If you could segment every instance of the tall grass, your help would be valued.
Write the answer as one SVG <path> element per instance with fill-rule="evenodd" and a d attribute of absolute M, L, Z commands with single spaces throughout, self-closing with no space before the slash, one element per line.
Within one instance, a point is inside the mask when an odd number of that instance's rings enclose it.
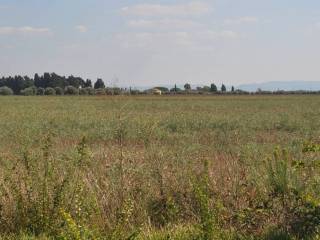
<path fill-rule="evenodd" d="M 319 150 L 320 122 L 314 121 L 320 113 L 318 96 L 245 97 L 138 97 L 134 98 L 110 97 L 83 97 L 39 98 L 9 97 L 1 98 L 0 135 L 0 235 L 3 239 L 135 239 L 139 240 L 186 239 L 202 240 L 221 239 L 317 239 L 319 232 L 320 193 Z"/>

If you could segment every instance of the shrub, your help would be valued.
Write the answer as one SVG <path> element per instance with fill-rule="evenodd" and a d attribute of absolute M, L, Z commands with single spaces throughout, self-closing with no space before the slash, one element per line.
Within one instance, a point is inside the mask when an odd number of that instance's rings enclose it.
<path fill-rule="evenodd" d="M 26 88 L 22 90 L 21 90 L 20 94 L 21 92 L 21 95 L 28 96 L 32 96 L 37 94 L 37 88 L 33 87 L 28 87 L 30 88 Z"/>
<path fill-rule="evenodd" d="M 67 95 L 78 95 L 79 93 L 79 89 L 78 89 L 73 86 L 68 86 L 65 88 L 65 92 L 63 92 Z"/>
<path fill-rule="evenodd" d="M 106 95 L 113 95 L 113 91 L 112 88 L 106 88 L 105 91 L 106 91 Z"/>
<path fill-rule="evenodd" d="M 181 92 L 183 91 L 179 88 L 172 88 L 171 87 L 170 92 L 174 92 L 172 93 L 177 92 Z"/>
<path fill-rule="evenodd" d="M 63 95 L 64 93 L 63 89 L 59 87 L 55 87 L 56 95 Z"/>
<path fill-rule="evenodd" d="M 139 95 L 140 93 L 140 91 L 138 90 L 131 90 L 130 94 L 133 95 Z"/>
<path fill-rule="evenodd" d="M 98 95 L 105 95 L 106 93 L 105 89 L 101 88 L 97 89 L 95 89 L 95 94 Z"/>
<path fill-rule="evenodd" d="M 113 93 L 113 95 L 120 95 L 121 93 L 121 89 L 116 87 L 112 89 Z"/>
<path fill-rule="evenodd" d="M 11 89 L 7 87 L 0 87 L 0 95 L 13 95 L 13 93 L 12 89 Z"/>
<path fill-rule="evenodd" d="M 37 95 L 44 95 L 45 89 L 41 87 L 40 86 L 37 90 Z"/>
<path fill-rule="evenodd" d="M 49 87 L 45 89 L 45 95 L 56 95 L 56 92 L 54 88 Z"/>
<path fill-rule="evenodd" d="M 89 95 L 95 95 L 95 89 L 91 87 L 87 87 L 86 89 L 87 89 Z"/>
<path fill-rule="evenodd" d="M 88 95 L 88 89 L 86 88 L 82 88 L 79 90 L 79 94 L 82 95 Z"/>

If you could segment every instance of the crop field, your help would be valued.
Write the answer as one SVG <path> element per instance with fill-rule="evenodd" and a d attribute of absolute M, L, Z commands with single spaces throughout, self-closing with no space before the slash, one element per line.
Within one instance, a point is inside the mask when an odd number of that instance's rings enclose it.
<path fill-rule="evenodd" d="M 42 96 L 30 97 L 16 96 L 0 97 L 0 239 L 61 239 L 162 240 L 261 239 L 319 239 L 320 225 L 320 95 L 280 95 L 274 96 L 90 96 L 48 97 Z"/>

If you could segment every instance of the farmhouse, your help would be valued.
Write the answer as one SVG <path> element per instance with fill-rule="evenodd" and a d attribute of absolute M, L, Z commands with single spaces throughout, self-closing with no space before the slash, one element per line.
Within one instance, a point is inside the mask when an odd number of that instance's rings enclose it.
<path fill-rule="evenodd" d="M 162 91 L 160 89 L 156 88 L 154 88 L 144 91 L 148 94 L 161 95 L 162 95 Z"/>
<path fill-rule="evenodd" d="M 154 88 L 153 90 L 152 88 L 152 93 L 155 95 L 162 95 L 162 91 L 156 88 Z"/>

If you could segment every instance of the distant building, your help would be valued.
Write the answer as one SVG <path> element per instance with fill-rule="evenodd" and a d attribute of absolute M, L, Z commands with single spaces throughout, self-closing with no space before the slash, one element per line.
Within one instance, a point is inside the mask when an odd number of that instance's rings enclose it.
<path fill-rule="evenodd" d="M 143 91 L 147 94 L 160 95 L 164 94 L 162 93 L 164 92 L 159 89 L 155 87 L 155 88 L 150 89 Z"/>
<path fill-rule="evenodd" d="M 153 94 L 156 95 L 162 95 L 162 91 L 156 88 L 153 88 L 152 91 Z"/>

